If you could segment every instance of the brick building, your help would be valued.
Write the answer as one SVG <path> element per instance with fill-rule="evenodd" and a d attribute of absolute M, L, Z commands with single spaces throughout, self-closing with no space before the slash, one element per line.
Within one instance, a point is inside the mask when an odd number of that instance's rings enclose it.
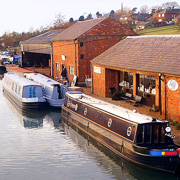
<path fill-rule="evenodd" d="M 154 19 L 155 17 L 159 23 L 168 22 L 170 22 L 171 21 L 179 15 L 180 15 L 180 9 L 165 9 L 159 12 L 155 12 L 153 15 Z"/>
<path fill-rule="evenodd" d="M 165 119 L 170 118 L 180 122 L 180 53 L 179 47 L 180 41 L 180 35 L 169 35 L 164 36 L 142 36 L 128 37 L 106 51 L 97 57 L 92 60 L 92 92 L 101 96 L 105 97 L 109 97 L 109 88 L 116 88 L 117 91 L 121 91 L 121 88 L 126 89 L 128 92 L 133 94 L 133 96 L 138 95 L 142 97 L 142 103 L 150 106 L 154 105 L 158 108 Z"/>
<path fill-rule="evenodd" d="M 71 82 L 75 74 L 78 78 L 78 82 L 85 82 L 85 75 L 91 75 L 90 61 L 97 56 L 115 44 L 128 35 L 137 35 L 131 30 L 126 28 L 120 23 L 108 17 L 109 18 L 102 18 L 94 19 L 83 21 L 79 21 L 74 24 L 55 37 L 54 37 L 52 42 L 53 52 L 53 76 L 59 78 L 61 77 L 61 73 L 64 67 L 66 67 L 68 80 Z"/>

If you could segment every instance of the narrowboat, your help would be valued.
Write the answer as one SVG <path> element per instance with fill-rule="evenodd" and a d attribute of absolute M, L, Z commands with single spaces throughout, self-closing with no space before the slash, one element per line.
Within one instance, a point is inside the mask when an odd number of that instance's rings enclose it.
<path fill-rule="evenodd" d="M 44 96 L 43 95 L 42 87 L 38 84 L 29 80 L 14 73 L 9 72 L 4 74 L 4 77 L 2 81 L 3 83 L 3 90 L 5 95 L 9 97 L 10 100 L 16 104 L 19 108 L 24 109 L 38 109 L 45 106 L 46 102 L 46 100 Z"/>
<path fill-rule="evenodd" d="M 84 132 L 89 136 L 99 142 L 103 145 L 108 148 L 112 151 L 117 155 L 124 158 L 129 161 L 133 162 L 142 166 L 154 169 L 172 173 L 180 172 L 180 147 L 174 143 L 173 139 L 174 137 L 171 133 L 171 129 L 168 121 L 161 121 L 157 119 L 136 112 L 135 110 L 133 111 L 99 100 L 90 96 L 86 95 L 79 91 L 68 91 L 65 96 L 65 101 L 62 107 L 62 118 L 67 124 L 75 126 Z"/>
<path fill-rule="evenodd" d="M 43 89 L 43 93 L 46 99 L 50 106 L 57 107 L 61 107 L 64 102 L 64 99 L 65 93 L 68 89 L 68 87 L 60 83 L 45 76 L 41 74 L 37 73 L 28 73 L 30 74 L 26 74 L 26 78 L 35 82 L 41 85 Z"/>

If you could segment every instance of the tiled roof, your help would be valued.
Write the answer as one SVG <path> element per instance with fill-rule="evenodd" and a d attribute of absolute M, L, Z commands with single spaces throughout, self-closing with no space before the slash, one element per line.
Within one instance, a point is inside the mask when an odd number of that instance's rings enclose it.
<path fill-rule="evenodd" d="M 87 20 L 83 21 L 79 21 L 72 25 L 61 33 L 52 39 L 55 41 L 58 40 L 56 41 L 70 40 L 74 40 L 92 28 L 106 19 L 108 18 L 106 17 L 104 18 L 100 18 Z"/>
<path fill-rule="evenodd" d="M 163 36 L 157 35 L 159 36 L 138 36 L 128 37 L 106 51 L 97 57 L 92 60 L 91 62 L 96 64 L 108 66 L 110 68 L 122 68 L 132 70 L 136 70 L 149 72 L 162 73 L 180 75 L 180 35 L 161 35 Z"/>
<path fill-rule="evenodd" d="M 180 13 L 180 9 L 165 9 L 161 11 L 160 10 L 159 14 L 166 14 L 164 13 L 169 14 L 179 14 Z"/>
<path fill-rule="evenodd" d="M 55 30 L 57 31 L 52 30 L 54 31 L 49 31 L 40 35 L 36 36 L 25 41 L 21 42 L 21 44 L 49 44 L 51 42 L 52 38 L 53 38 L 62 32 L 64 31 L 62 30 Z"/>

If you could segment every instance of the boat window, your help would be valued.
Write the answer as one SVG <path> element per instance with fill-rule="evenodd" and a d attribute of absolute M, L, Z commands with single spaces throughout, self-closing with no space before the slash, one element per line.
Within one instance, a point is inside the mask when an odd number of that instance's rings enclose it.
<path fill-rule="evenodd" d="M 29 98 L 32 98 L 32 87 L 29 87 Z"/>
<path fill-rule="evenodd" d="M 143 144 L 144 142 L 144 126 L 138 126 L 137 137 L 137 143 L 139 144 Z"/>
<path fill-rule="evenodd" d="M 17 83 L 15 86 L 15 91 L 17 94 Z"/>
<path fill-rule="evenodd" d="M 12 84 L 12 91 L 14 91 L 14 81 Z"/>
<path fill-rule="evenodd" d="M 158 139 L 159 129 L 159 125 L 154 125 L 154 143 L 158 143 Z"/>
<path fill-rule="evenodd" d="M 165 143 L 165 126 L 166 128 L 165 124 L 161 126 L 161 143 Z"/>
<path fill-rule="evenodd" d="M 21 87 L 19 86 L 18 93 L 19 95 L 21 91 Z"/>
<path fill-rule="evenodd" d="M 152 131 L 152 125 L 147 125 L 146 128 L 147 128 L 146 139 L 146 143 L 151 143 Z"/>
<path fill-rule="evenodd" d="M 33 87 L 33 97 L 36 97 L 36 87 Z"/>

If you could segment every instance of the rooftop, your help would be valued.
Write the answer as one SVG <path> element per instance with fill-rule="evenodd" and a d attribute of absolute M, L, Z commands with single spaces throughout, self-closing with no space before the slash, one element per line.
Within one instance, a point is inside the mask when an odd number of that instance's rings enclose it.
<path fill-rule="evenodd" d="M 49 31 L 35 37 L 29 39 L 25 41 L 21 42 L 21 44 L 50 44 L 52 39 L 56 36 L 62 32 L 64 31 L 62 30 L 55 30 L 57 31 L 52 30 L 54 31 Z"/>
<path fill-rule="evenodd" d="M 92 19 L 83 21 L 78 21 L 74 24 L 72 25 L 61 33 L 54 37 L 53 39 L 54 41 L 59 40 L 59 41 L 68 40 L 74 40 L 92 28 L 106 19 L 107 19 L 107 17 L 103 18 Z"/>
<path fill-rule="evenodd" d="M 180 43 L 180 35 L 151 35 L 147 36 L 130 36 L 123 40 L 118 43 L 91 61 L 93 63 L 105 66 L 109 68 L 117 68 L 142 71 L 157 73 L 163 73 L 176 75 L 180 75 L 180 49 L 179 51 Z"/>

